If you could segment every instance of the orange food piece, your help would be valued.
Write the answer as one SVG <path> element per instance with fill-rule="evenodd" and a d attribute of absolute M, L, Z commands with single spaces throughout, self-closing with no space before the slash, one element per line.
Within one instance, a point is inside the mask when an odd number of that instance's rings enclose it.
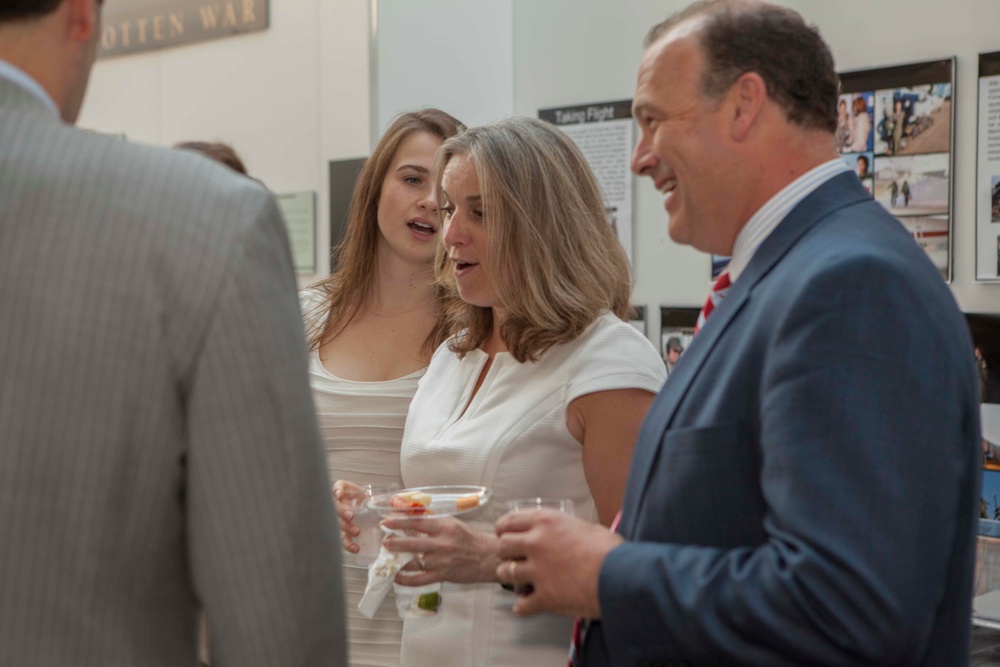
<path fill-rule="evenodd" d="M 459 496 L 456 500 L 456 510 L 461 511 L 474 508 L 479 506 L 479 494 L 469 494 L 471 495 Z"/>
<path fill-rule="evenodd" d="M 421 492 L 402 492 L 392 496 L 389 501 L 389 505 L 396 509 L 403 510 L 409 514 L 423 514 L 428 513 L 427 507 L 432 501 L 430 494 Z"/>

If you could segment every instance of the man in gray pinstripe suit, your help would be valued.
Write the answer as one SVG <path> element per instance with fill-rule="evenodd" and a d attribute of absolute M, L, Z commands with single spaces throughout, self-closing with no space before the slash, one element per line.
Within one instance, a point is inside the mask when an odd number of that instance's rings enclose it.
<path fill-rule="evenodd" d="M 343 665 L 346 661 L 336 526 L 306 374 L 306 354 L 283 222 L 272 198 L 258 184 L 194 154 L 139 146 L 74 129 L 100 32 L 100 0 L 4 0 L 0 5 L 0 665 L 195 665 L 196 618 L 203 607 L 213 627 L 213 662 L 217 665 Z"/>

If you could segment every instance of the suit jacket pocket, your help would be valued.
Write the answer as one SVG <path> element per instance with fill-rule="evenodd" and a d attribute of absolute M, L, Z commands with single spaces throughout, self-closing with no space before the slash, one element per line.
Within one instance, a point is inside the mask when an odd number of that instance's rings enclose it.
<path fill-rule="evenodd" d="M 759 448 L 756 439 L 742 423 L 734 421 L 704 426 L 668 430 L 664 435 L 635 525 L 633 540 L 672 542 L 722 547 L 754 545 L 764 542 L 765 536 L 762 526 L 765 507 L 759 484 L 760 472 Z"/>

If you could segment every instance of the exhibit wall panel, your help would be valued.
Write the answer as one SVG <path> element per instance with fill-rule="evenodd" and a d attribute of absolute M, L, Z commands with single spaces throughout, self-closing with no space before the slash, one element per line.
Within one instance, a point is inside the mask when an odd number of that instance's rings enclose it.
<path fill-rule="evenodd" d="M 931 0 L 878 0 L 857 4 L 857 11 L 850 10 L 854 3 L 826 3 L 819 0 L 799 0 L 796 7 L 809 20 L 816 23 L 831 46 L 840 70 L 851 70 L 957 56 L 957 71 L 952 102 L 955 116 L 952 258 L 953 270 L 952 289 L 963 310 L 969 312 L 1000 313 L 1000 286 L 975 282 L 977 97 L 978 93 L 978 53 L 1000 49 L 1000 37 L 994 27 L 1000 23 L 1000 5 L 992 0 L 963 0 L 959 3 L 947 3 Z"/>
<path fill-rule="evenodd" d="M 250 172 L 275 192 L 317 192 L 317 267 L 323 272 L 328 265 L 327 164 L 328 160 L 364 156 L 368 152 L 370 76 L 368 50 L 369 0 L 302 0 L 295 2 L 271 2 L 269 28 L 264 31 L 138 55 L 100 60 L 95 66 L 79 125 L 104 132 L 123 133 L 130 140 L 166 146 L 182 140 L 221 140 L 232 144 L 244 159 Z M 300 283 L 310 282 L 313 276 L 301 276 Z"/>
<path fill-rule="evenodd" d="M 994 27 L 1000 22 L 1000 4 L 992 0 L 965 0 L 958 4 L 927 0 L 849 0 L 833 3 L 823 0 L 780 0 L 780 4 L 796 9 L 819 28 L 833 50 L 838 70 L 845 71 L 957 56 L 954 106 L 956 115 L 954 187 L 953 276 L 951 287 L 963 311 L 1000 313 L 1000 286 L 974 282 L 976 175 L 977 54 L 1000 49 L 1000 40 Z M 513 0 L 514 66 L 514 112 L 534 117 L 539 109 L 580 104 L 609 99 L 627 99 L 633 96 L 644 36 L 651 26 L 689 3 L 684 0 Z M 660 305 L 699 307 L 709 287 L 710 259 L 701 253 L 672 243 L 667 233 L 667 219 L 661 199 L 648 179 L 638 179 L 635 188 L 635 302 L 657 312 Z M 651 339 L 658 340 L 660 323 L 653 317 L 647 330 Z M 725 184 L 719 184 L 719 196 L 725 196 Z"/>

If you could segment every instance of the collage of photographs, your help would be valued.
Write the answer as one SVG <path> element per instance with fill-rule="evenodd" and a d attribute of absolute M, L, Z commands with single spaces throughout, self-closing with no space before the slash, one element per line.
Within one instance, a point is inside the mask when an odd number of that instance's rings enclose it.
<path fill-rule="evenodd" d="M 840 73 L 841 93 L 838 100 L 835 148 L 849 168 L 855 171 L 867 191 L 899 220 L 932 261 L 946 281 L 951 281 L 951 246 L 952 139 L 954 131 L 953 101 L 954 59 L 935 61 Z M 728 266 L 729 257 L 712 255 L 711 280 L 715 280 Z M 1000 216 L 1000 175 L 994 179 L 994 216 Z"/>
<path fill-rule="evenodd" d="M 981 313 L 965 313 L 973 343 L 975 365 L 979 378 L 982 471 L 979 507 L 979 529 L 974 586 L 973 611 L 974 622 L 993 627 L 1000 622 L 1000 315 Z"/>
<path fill-rule="evenodd" d="M 950 279 L 950 234 L 951 150 L 953 129 L 952 96 L 952 61 L 942 61 L 945 67 L 929 67 L 929 71 L 922 71 L 919 65 L 842 74 L 842 92 L 838 105 L 838 118 L 835 136 L 836 148 L 874 198 L 899 220 L 926 252 L 946 280 Z"/>
<path fill-rule="evenodd" d="M 987 282 L 1000 282 L 1000 153 L 998 141 L 997 128 L 1000 124 L 1000 52 L 979 54 L 979 103 L 977 173 L 976 280 Z"/>
<path fill-rule="evenodd" d="M 980 518 L 1000 521 L 1000 316 L 980 313 L 966 313 L 974 347 L 975 363 L 979 376 L 980 383 L 983 471 L 980 511 Z M 1000 561 L 998 561 L 997 579 L 1000 586 Z"/>

